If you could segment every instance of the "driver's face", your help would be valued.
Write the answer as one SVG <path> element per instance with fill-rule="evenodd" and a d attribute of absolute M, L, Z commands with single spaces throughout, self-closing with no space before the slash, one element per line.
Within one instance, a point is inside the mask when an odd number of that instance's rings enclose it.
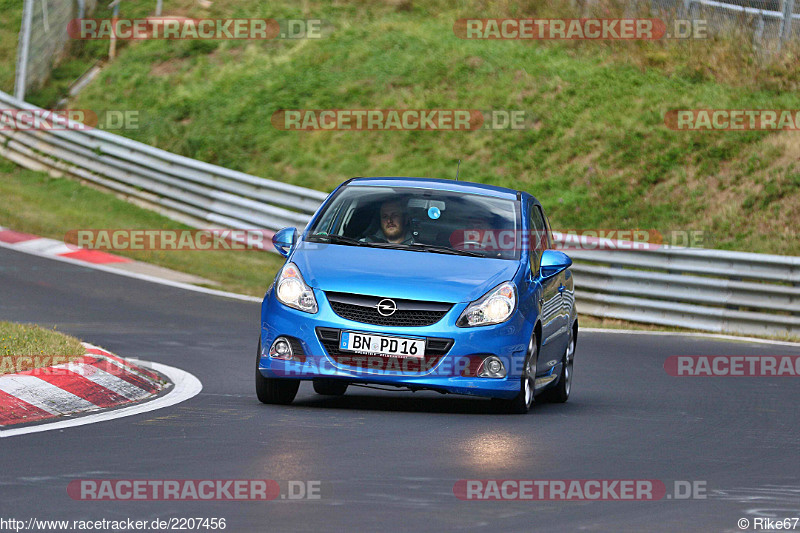
<path fill-rule="evenodd" d="M 381 208 L 381 228 L 387 240 L 396 239 L 400 238 L 405 234 L 404 219 L 404 212 L 400 203 L 386 203 Z"/>

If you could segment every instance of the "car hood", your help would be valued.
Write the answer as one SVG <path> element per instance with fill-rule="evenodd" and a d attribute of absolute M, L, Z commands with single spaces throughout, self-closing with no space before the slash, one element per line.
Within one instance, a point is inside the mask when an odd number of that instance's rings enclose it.
<path fill-rule="evenodd" d="M 479 298 L 496 285 L 513 278 L 518 268 L 518 261 L 403 250 L 301 242 L 290 258 L 299 268 L 306 282 L 315 288 L 327 291 L 379 296 L 391 298 L 446 302 L 452 303 L 473 301 Z"/>

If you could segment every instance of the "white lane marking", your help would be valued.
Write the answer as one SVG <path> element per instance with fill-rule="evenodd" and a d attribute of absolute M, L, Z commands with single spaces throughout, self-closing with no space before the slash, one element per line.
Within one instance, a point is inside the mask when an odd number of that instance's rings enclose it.
<path fill-rule="evenodd" d="M 134 400 L 141 399 L 150 395 L 151 393 L 103 370 L 95 366 L 84 363 L 76 363 L 72 362 L 65 365 L 59 365 L 55 368 L 64 368 L 73 372 L 77 373 L 96 384 L 130 400 Z"/>
<path fill-rule="evenodd" d="M 98 409 L 98 406 L 71 393 L 34 376 L 20 375 L 8 375 L 0 379 L 0 390 L 1 390 L 37 407 L 41 408 L 51 413 L 59 414 L 82 410 Z"/>
<path fill-rule="evenodd" d="M 0 438 L 15 436 L 73 427 L 115 419 L 144 413 L 171 406 L 192 398 L 202 391 L 202 383 L 193 375 L 180 369 L 158 363 L 149 363 L 150 368 L 166 376 L 175 386 L 165 395 L 144 403 L 130 406 L 115 410 L 98 413 L 69 420 L 64 420 L 27 427 L 0 430 Z"/>
<path fill-rule="evenodd" d="M 21 248 L 17 245 L 0 242 L 0 247 L 67 263 L 83 267 L 150 282 L 207 294 L 245 301 L 261 303 L 264 298 L 245 295 L 224 291 L 195 286 L 190 284 L 168 280 L 149 275 L 131 272 L 110 267 L 104 265 L 91 263 L 67 257 L 46 255 Z"/>
<path fill-rule="evenodd" d="M 655 331 L 628 330 L 620 329 L 587 328 L 579 327 L 579 332 L 606 333 L 613 333 L 643 335 L 668 336 L 700 337 L 741 342 L 750 342 L 777 345 L 783 345 L 795 347 L 800 347 L 800 343 L 795 342 L 766 339 L 718 334 L 698 332 L 677 332 Z"/>

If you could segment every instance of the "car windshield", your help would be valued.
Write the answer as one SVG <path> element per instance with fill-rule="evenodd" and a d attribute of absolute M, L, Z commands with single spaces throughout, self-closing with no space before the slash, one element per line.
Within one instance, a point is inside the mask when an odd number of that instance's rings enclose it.
<path fill-rule="evenodd" d="M 515 245 L 519 221 L 518 201 L 474 194 L 433 189 L 401 187 L 367 186 L 350 185 L 341 189 L 316 220 L 307 237 L 308 241 L 357 246 L 386 247 L 428 252 L 513 260 L 519 258 L 519 246 Z"/>

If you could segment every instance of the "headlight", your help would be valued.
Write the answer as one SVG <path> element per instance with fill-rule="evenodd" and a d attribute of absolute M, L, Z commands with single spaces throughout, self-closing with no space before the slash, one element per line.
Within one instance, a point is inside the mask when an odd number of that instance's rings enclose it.
<path fill-rule="evenodd" d="M 282 270 L 278 277 L 276 284 L 276 297 L 282 303 L 290 307 L 309 313 L 317 313 L 318 306 L 312 290 L 304 281 L 299 270 L 294 263 L 288 263 Z"/>
<path fill-rule="evenodd" d="M 464 311 L 455 324 L 459 327 L 470 327 L 497 324 L 508 320 L 516 308 L 517 302 L 516 291 L 514 285 L 510 282 L 505 282 L 490 291 L 480 299 L 470 304 Z"/>

